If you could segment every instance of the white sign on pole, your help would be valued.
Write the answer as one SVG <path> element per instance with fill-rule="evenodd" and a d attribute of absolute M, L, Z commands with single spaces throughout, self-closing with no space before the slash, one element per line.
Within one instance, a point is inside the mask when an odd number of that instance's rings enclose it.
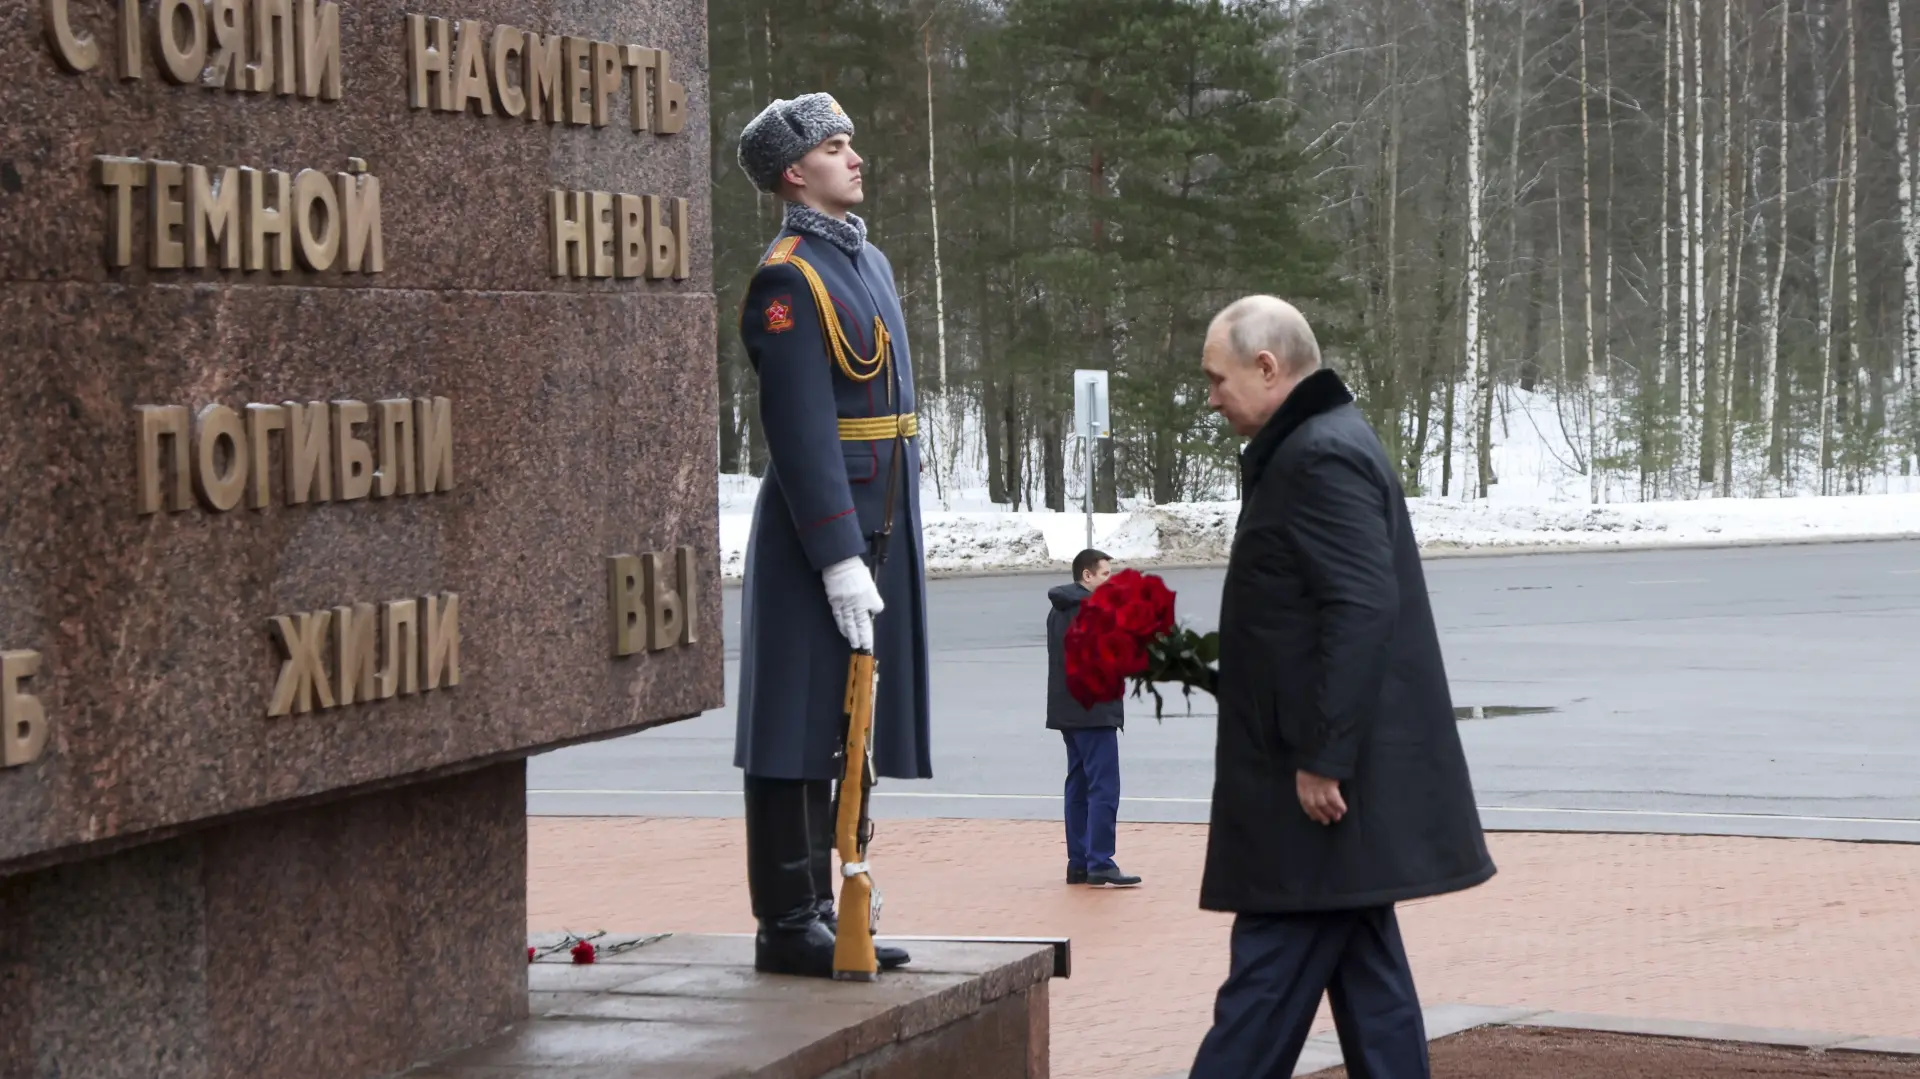
<path fill-rule="evenodd" d="M 1108 395 L 1108 372 L 1104 370 L 1083 370 L 1075 370 L 1073 375 L 1075 407 L 1074 433 L 1080 438 L 1098 438 L 1110 434 Z"/>

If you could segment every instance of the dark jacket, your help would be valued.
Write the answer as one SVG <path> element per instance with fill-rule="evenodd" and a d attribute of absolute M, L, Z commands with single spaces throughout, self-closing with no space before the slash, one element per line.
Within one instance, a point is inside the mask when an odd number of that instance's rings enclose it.
<path fill-rule="evenodd" d="M 1047 713 L 1047 728 L 1057 730 L 1125 727 L 1123 700 L 1098 703 L 1091 709 L 1084 708 L 1067 690 L 1064 661 L 1064 637 L 1083 600 L 1093 593 L 1078 582 L 1053 587 L 1048 594 L 1052 606 L 1047 619 L 1049 658 Z"/>
<path fill-rule="evenodd" d="M 1385 451 L 1337 375 L 1323 369 L 1305 378 L 1242 453 L 1243 500 L 1223 589 L 1215 782 L 1200 905 L 1208 910 L 1273 914 L 1371 907 L 1473 887 L 1494 875 L 1460 740 L 1418 551 L 1401 487 Z M 1297 770 L 1340 780 L 1348 814 L 1332 826 L 1314 823 L 1298 805 Z"/>

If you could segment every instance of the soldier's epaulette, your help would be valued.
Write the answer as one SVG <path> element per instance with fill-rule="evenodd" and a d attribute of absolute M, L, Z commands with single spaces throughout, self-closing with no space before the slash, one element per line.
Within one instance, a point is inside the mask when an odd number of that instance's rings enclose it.
<path fill-rule="evenodd" d="M 772 250 L 763 262 L 762 266 L 786 265 L 795 259 L 795 251 L 801 242 L 802 238 L 798 236 L 789 236 L 776 243 Z"/>

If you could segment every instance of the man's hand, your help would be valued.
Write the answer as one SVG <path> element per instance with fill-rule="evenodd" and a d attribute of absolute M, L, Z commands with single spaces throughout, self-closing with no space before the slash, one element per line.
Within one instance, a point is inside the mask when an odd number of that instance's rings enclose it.
<path fill-rule="evenodd" d="M 1300 769 L 1296 775 L 1297 794 L 1303 811 L 1312 819 L 1324 825 L 1331 825 L 1344 817 L 1347 808 L 1341 793 L 1338 780 L 1324 777 Z"/>
<path fill-rule="evenodd" d="M 853 648 L 869 650 L 873 648 L 873 618 L 884 609 L 884 604 L 864 561 L 856 556 L 827 567 L 822 574 L 829 603 L 837 626 Z"/>

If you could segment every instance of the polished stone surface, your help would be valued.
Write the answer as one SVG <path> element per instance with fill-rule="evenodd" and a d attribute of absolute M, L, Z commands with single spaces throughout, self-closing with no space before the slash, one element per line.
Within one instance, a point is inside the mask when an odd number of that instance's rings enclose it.
<path fill-rule="evenodd" d="M 53 61 L 38 4 L 0 4 L 0 82 L 0 366 L 0 649 L 36 649 L 45 663 L 28 688 L 45 703 L 52 737 L 38 762 L 0 770 L 0 878 L 272 807 L 411 781 L 698 714 L 723 704 L 716 467 L 704 5 L 678 0 L 480 0 L 428 14 L 666 48 L 687 95 L 685 127 L 669 137 L 629 129 L 624 88 L 613 97 L 614 122 L 598 128 L 410 108 L 406 4 L 340 3 L 344 96 L 337 102 L 174 85 L 162 78 L 149 24 L 143 80 L 115 74 L 117 4 L 73 3 L 73 21 L 102 45 L 101 67 L 73 75 Z M 139 514 L 136 408 L 396 399 L 433 396 L 452 401 L 456 488 L 446 493 L 286 506 L 280 436 L 271 439 L 272 504 Z M 144 269 L 145 229 L 135 235 L 136 266 L 111 270 L 105 256 L 111 194 L 96 181 L 95 154 L 334 173 L 358 156 L 381 178 L 385 274 Z M 460 686 L 274 719 L 268 709 L 283 658 L 271 617 L 447 593 L 460 595 Z M 692 217 L 690 278 L 571 281 L 550 276 L 547 195 L 554 187 L 687 197 Z M 684 546 L 698 556 L 697 644 L 617 660 L 609 647 L 606 558 Z M 355 432 L 374 445 L 377 422 Z"/>
<path fill-rule="evenodd" d="M 619 1076 L 629 1079 L 811 1079 L 820 1075 L 840 1079 L 1044 1079 L 1049 1074 L 1047 988 L 1052 969 L 1051 949 L 1045 945 L 913 942 L 913 965 L 868 984 L 760 975 L 752 970 L 752 940 L 744 936 L 698 935 L 658 939 L 616 934 L 595 936 L 601 954 L 592 965 L 574 965 L 563 934 L 537 934 L 528 939 L 542 954 L 528 971 L 533 1017 L 487 1043 L 450 1056 L 412 1074 L 423 1079 Z"/>
<path fill-rule="evenodd" d="M 291 812 L 267 814 L 118 853 L 0 880 L 0 1079 L 207 1077 L 323 1079 L 393 1073 L 434 1052 L 479 1041 L 528 1014 L 523 981 L 526 835 L 523 762 L 511 762 L 451 778 Z"/>

